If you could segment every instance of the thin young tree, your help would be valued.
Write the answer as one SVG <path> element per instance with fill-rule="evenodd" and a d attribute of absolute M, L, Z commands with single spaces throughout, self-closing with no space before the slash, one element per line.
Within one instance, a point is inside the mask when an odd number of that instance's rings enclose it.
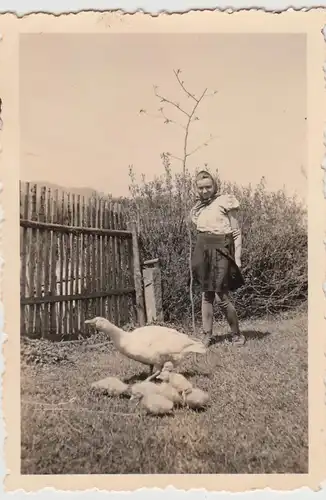
<path fill-rule="evenodd" d="M 196 331 L 195 322 L 195 317 L 193 293 L 193 278 L 191 262 L 192 258 L 192 243 L 191 222 L 188 215 L 186 199 L 187 193 L 187 166 L 189 158 L 216 138 L 212 134 L 202 143 L 193 148 L 190 148 L 190 136 L 191 128 L 195 121 L 199 121 L 198 110 L 203 100 L 208 97 L 214 97 L 217 93 L 217 89 L 210 93 L 206 87 L 201 93 L 197 94 L 189 90 L 182 77 L 182 73 L 181 69 L 173 70 L 173 72 L 177 83 L 190 105 L 185 106 L 161 93 L 158 86 L 154 85 L 154 94 L 160 102 L 159 115 L 151 115 L 145 109 L 141 109 L 140 113 L 150 116 L 159 117 L 163 120 L 165 124 L 172 124 L 182 128 L 183 132 L 183 141 L 181 157 L 171 153 L 164 153 L 170 158 L 180 162 L 182 166 L 183 186 L 182 201 L 186 211 L 185 218 L 189 242 L 189 257 L 188 261 L 189 265 L 190 281 L 190 298 L 193 330 Z M 173 119 L 169 116 L 169 110 L 173 108 L 178 111 L 181 121 Z"/>

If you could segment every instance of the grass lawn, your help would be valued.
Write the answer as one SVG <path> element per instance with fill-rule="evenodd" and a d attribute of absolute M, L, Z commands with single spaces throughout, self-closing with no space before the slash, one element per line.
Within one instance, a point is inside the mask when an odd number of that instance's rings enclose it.
<path fill-rule="evenodd" d="M 128 400 L 95 395 L 90 389 L 91 383 L 107 376 L 115 376 L 130 381 L 144 377 L 144 366 L 123 357 L 110 346 L 90 347 L 89 343 L 81 344 L 54 345 L 51 349 L 58 358 L 57 364 L 27 364 L 23 353 L 21 371 L 21 474 L 83 474 L 220 473 L 308 473 L 307 315 L 301 312 L 279 319 L 244 322 L 242 328 L 248 340 L 244 347 L 230 347 L 220 342 L 211 348 L 209 363 L 200 362 L 200 367 L 194 367 L 193 359 L 187 360 L 179 369 L 197 386 L 209 392 L 212 404 L 204 413 L 178 408 L 173 415 L 159 418 L 145 415 Z M 225 333 L 226 327 L 217 326 L 220 333 Z M 60 362 L 62 352 L 68 358 Z"/>

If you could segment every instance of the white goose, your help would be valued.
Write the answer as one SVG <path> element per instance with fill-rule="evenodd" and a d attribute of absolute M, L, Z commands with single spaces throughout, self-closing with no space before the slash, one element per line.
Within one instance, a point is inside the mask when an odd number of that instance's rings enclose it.
<path fill-rule="evenodd" d="M 203 343 L 171 328 L 153 325 L 136 328 L 133 332 L 127 332 L 119 328 L 103 317 L 96 317 L 90 320 L 86 320 L 85 323 L 92 325 L 98 330 L 108 335 L 119 352 L 129 358 L 150 366 L 150 375 L 146 380 L 151 380 L 155 378 L 160 374 L 165 363 L 169 361 L 175 366 L 179 364 L 185 356 L 191 353 L 206 354 L 207 350 Z"/>

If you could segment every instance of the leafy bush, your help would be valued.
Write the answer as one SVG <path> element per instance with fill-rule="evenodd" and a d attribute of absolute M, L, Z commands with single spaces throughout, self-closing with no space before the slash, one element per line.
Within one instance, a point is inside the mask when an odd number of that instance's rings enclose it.
<path fill-rule="evenodd" d="M 21 344 L 21 361 L 27 364 L 40 365 L 68 364 L 72 362 L 68 355 L 67 351 L 64 347 L 62 343 L 47 341 L 49 340 L 39 340 L 39 339 L 32 341 L 26 338 L 22 337 Z"/>
<path fill-rule="evenodd" d="M 307 224 L 305 208 L 295 197 L 288 197 L 284 191 L 270 192 L 266 190 L 263 179 L 257 187 L 242 187 L 235 184 L 224 182 L 216 174 L 221 192 L 234 194 L 241 203 L 240 219 L 243 235 L 243 249 L 242 262 L 245 285 L 233 295 L 240 317 L 256 316 L 284 311 L 297 306 L 307 299 Z M 159 257 L 162 271 L 163 303 L 166 321 L 178 321 L 190 316 L 191 310 L 189 291 L 189 236 L 187 231 L 186 216 L 194 202 L 194 177 L 186 170 L 185 181 L 181 172 L 172 174 L 168 156 L 162 154 L 164 173 L 152 181 L 147 181 L 143 175 L 140 183 L 136 182 L 132 167 L 130 169 L 130 187 L 131 201 L 125 201 L 129 219 L 137 220 L 140 233 L 143 260 Z M 195 307 L 196 313 L 200 311 L 201 291 L 194 287 Z M 192 249 L 195 242 L 195 228 L 192 226 Z M 185 202 L 183 197 L 184 186 L 187 194 Z"/>

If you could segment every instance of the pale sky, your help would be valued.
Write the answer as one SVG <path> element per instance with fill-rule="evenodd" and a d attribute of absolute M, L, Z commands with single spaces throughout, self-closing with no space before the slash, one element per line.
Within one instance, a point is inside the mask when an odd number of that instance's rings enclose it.
<path fill-rule="evenodd" d="M 21 45 L 20 72 L 21 180 L 45 181 L 68 187 L 91 187 L 117 196 L 128 194 L 128 165 L 132 164 L 138 177 L 144 172 L 148 179 L 163 172 L 160 156 L 161 152 L 168 151 L 177 156 L 182 155 L 183 129 L 153 117 L 139 114 L 140 108 L 156 115 L 161 104 L 154 95 L 153 85 L 158 85 L 160 93 L 189 107 L 189 99 L 184 98 L 173 74 L 173 69 L 182 68 L 184 82 L 192 92 L 199 93 L 207 86 L 210 91 L 219 90 L 217 95 L 204 101 L 198 112 L 199 120 L 194 124 L 190 134 L 190 146 L 193 150 L 211 134 L 218 136 L 208 146 L 189 158 L 189 168 L 193 170 L 208 163 L 211 169 L 219 168 L 222 179 L 236 181 L 241 184 L 256 183 L 265 175 L 269 189 L 285 188 L 306 199 L 307 182 L 301 170 L 307 166 L 306 107 L 306 55 L 304 35 L 288 34 L 128 34 L 53 35 L 23 35 Z M 178 115 L 167 106 L 164 112 L 175 119 Z M 172 168 L 180 170 L 181 166 L 176 160 Z"/>

